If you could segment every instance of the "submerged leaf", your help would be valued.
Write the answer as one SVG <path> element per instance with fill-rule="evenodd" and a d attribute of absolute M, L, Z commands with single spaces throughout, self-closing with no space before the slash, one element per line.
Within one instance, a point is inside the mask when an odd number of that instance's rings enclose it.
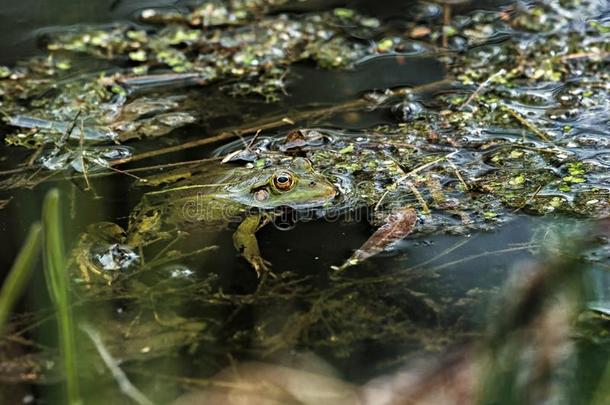
<path fill-rule="evenodd" d="M 404 208 L 393 212 L 387 217 L 384 224 L 358 249 L 354 253 L 341 267 L 334 267 L 335 270 L 343 270 L 348 267 L 355 265 L 381 252 L 387 248 L 392 244 L 408 236 L 412 231 L 415 225 L 417 218 L 417 211 L 413 208 Z"/>

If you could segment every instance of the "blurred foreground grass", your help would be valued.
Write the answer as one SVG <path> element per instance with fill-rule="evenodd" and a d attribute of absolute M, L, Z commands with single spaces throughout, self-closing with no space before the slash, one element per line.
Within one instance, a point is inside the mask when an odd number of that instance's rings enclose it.
<path fill-rule="evenodd" d="M 444 403 L 449 404 L 473 403 L 490 404 L 553 403 L 606 404 L 610 399 L 610 361 L 608 339 L 608 315 L 586 308 L 584 281 L 589 265 L 583 261 L 580 252 L 586 251 L 590 241 L 565 238 L 557 246 L 571 246 L 557 251 L 551 250 L 537 262 L 516 269 L 494 302 L 494 310 L 483 335 L 451 346 L 444 354 L 427 357 L 417 364 L 409 361 L 399 370 L 358 387 L 334 377 L 330 378 L 309 372 L 306 368 L 288 368 L 280 364 L 235 364 L 215 377 L 175 374 L 175 359 L 165 361 L 161 367 L 123 365 L 120 358 L 128 358 L 130 344 L 142 355 L 144 349 L 164 344 L 170 355 L 174 349 L 168 339 L 174 339 L 179 346 L 187 339 L 204 340 L 205 325 L 155 309 L 156 323 L 143 323 L 142 336 L 130 343 L 121 341 L 123 335 L 108 311 L 73 314 L 72 285 L 65 256 L 59 192 L 52 189 L 45 198 L 42 215 L 42 227 L 35 223 L 0 293 L 0 327 L 7 328 L 6 322 L 14 304 L 24 292 L 41 248 L 46 282 L 53 306 L 52 316 L 57 322 L 58 367 L 46 371 L 55 377 L 45 381 L 62 383 L 66 387 L 61 395 L 41 393 L 40 400 L 54 403 L 103 403 L 109 398 L 120 399 L 120 403 L 149 404 L 153 388 L 147 377 L 160 378 L 172 399 L 179 395 L 179 387 L 208 387 L 179 398 L 178 404 L 209 403 L 209 398 L 222 398 L 221 403 L 230 404 L 246 392 L 247 404 L 270 399 L 283 404 L 300 397 L 301 403 L 321 405 L 319 394 L 323 390 L 337 404 L 369 399 L 375 405 L 384 396 L 393 396 L 396 404 Z M 606 234 L 608 224 L 600 221 L 598 229 L 592 229 L 592 235 Z M 169 334 L 163 327 L 181 325 L 184 334 Z M 171 289 L 165 292 L 165 297 L 180 296 L 185 292 Z M 91 369 L 97 370 L 95 376 L 105 376 L 105 385 L 98 385 L 97 377 L 92 377 Z M 120 348 L 108 336 L 118 336 Z M 86 323 L 78 322 L 82 315 L 89 318 Z M 113 300 L 113 290 L 109 289 L 107 299 Z M 129 379 L 142 387 L 141 393 Z M 77 323 L 84 333 L 74 330 Z M 96 351 L 88 344 L 87 334 Z M 6 369 L 3 355 L 0 364 Z M 136 324 L 132 319 L 128 330 Z M 159 403 L 168 403 L 164 397 Z"/>

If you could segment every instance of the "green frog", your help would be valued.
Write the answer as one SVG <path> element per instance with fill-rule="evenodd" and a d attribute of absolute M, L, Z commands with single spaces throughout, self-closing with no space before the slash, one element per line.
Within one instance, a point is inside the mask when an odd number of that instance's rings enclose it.
<path fill-rule="evenodd" d="M 225 226 L 230 223 L 240 222 L 233 236 L 234 246 L 249 263 L 259 276 L 269 269 L 270 263 L 261 256 L 255 233 L 286 208 L 297 211 L 318 210 L 331 205 L 338 193 L 334 184 L 313 169 L 309 160 L 299 157 L 285 157 L 264 168 L 250 165 L 221 164 L 214 162 L 147 178 L 145 182 L 150 185 L 159 186 L 171 183 L 171 187 L 161 187 L 156 191 L 146 193 L 131 213 L 126 235 L 119 244 L 107 243 L 114 238 L 107 236 L 122 233 L 117 225 L 96 226 L 97 230 L 104 229 L 106 246 L 112 246 L 112 251 L 106 251 L 98 255 L 97 265 L 79 263 L 81 273 L 92 270 L 110 280 L 109 276 L 100 270 L 99 262 L 105 262 L 109 267 L 105 270 L 117 270 L 116 262 L 128 258 L 133 262 L 133 252 L 157 241 L 175 238 L 176 232 L 186 232 L 190 229 L 205 226 Z"/>

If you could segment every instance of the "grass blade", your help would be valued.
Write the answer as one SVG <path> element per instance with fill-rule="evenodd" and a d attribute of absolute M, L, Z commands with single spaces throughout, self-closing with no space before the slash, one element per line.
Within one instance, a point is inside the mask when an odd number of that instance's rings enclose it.
<path fill-rule="evenodd" d="M 41 225 L 37 222 L 31 226 L 28 236 L 0 290 L 0 336 L 4 336 L 5 326 L 6 322 L 15 303 L 20 297 L 25 287 L 29 280 L 38 258 L 40 247 L 40 239 Z"/>
<path fill-rule="evenodd" d="M 64 247 L 59 206 L 59 192 L 56 188 L 47 193 L 42 208 L 43 232 L 43 260 L 46 279 L 50 297 L 56 311 L 58 328 L 60 352 L 62 357 L 65 370 L 67 398 L 69 404 L 75 404 L 80 403 L 76 357 L 76 347 L 75 334 L 69 294 L 67 271 L 64 253 Z"/>

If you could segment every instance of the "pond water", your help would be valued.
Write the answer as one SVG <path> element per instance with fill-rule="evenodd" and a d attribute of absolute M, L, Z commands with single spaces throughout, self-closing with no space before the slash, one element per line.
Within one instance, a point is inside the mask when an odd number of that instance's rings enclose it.
<path fill-rule="evenodd" d="M 206 387 L 212 375 L 246 360 L 293 366 L 360 384 L 403 368 L 414 356 L 437 355 L 482 337 L 500 309 L 494 302 L 506 280 L 522 268 L 571 250 L 562 237 L 580 239 L 610 213 L 609 7 L 607 2 L 585 1 L 538 2 L 470 1 L 443 7 L 436 2 L 388 1 L 208 2 L 208 8 L 195 9 L 203 2 L 98 0 L 82 2 L 27 0 L 4 6 L 0 14 L 1 107 L 5 121 L 0 126 L 5 143 L 0 148 L 0 266 L 8 274 L 31 224 L 39 220 L 45 194 L 54 187 L 60 191 L 64 243 L 71 259 L 69 272 L 77 337 L 83 403 L 136 403 L 121 393 L 84 330 L 93 326 L 130 379 L 153 403 L 169 403 L 189 390 Z M 232 245 L 238 223 L 189 226 L 159 242 L 133 247 L 127 240 L 152 238 L 132 231 L 148 191 L 162 192 L 200 172 L 214 174 L 222 158 L 243 151 L 224 166 L 264 170 L 304 156 L 345 195 L 337 207 L 316 207 L 313 220 L 276 221 L 255 233 L 262 256 L 272 267 L 260 277 Z M 61 403 L 64 394 L 52 305 L 42 268 L 35 271 L 1 348 L 0 377 L 5 403 Z M 597 314 L 610 314 L 608 234 L 599 230 L 593 245 L 578 253 L 587 283 L 586 300 Z M 417 210 L 414 228 L 370 258 L 337 273 L 332 267 L 341 265 L 381 227 L 389 212 L 407 206 Z M 286 153 L 286 135 L 296 128 L 305 144 Z M 161 178 L 161 187 L 148 188 L 141 178 Z M 212 169 L 182 164 L 209 158 Z M 112 222 L 130 234 L 104 233 Z M 603 356 L 590 367 L 602 374 L 606 362 Z M 166 213 L 165 203 L 149 209 Z M 83 272 L 92 262 L 98 273 Z M 161 236 L 166 223 L 151 232 Z M 222 135 L 218 142 L 200 141 Z"/>

